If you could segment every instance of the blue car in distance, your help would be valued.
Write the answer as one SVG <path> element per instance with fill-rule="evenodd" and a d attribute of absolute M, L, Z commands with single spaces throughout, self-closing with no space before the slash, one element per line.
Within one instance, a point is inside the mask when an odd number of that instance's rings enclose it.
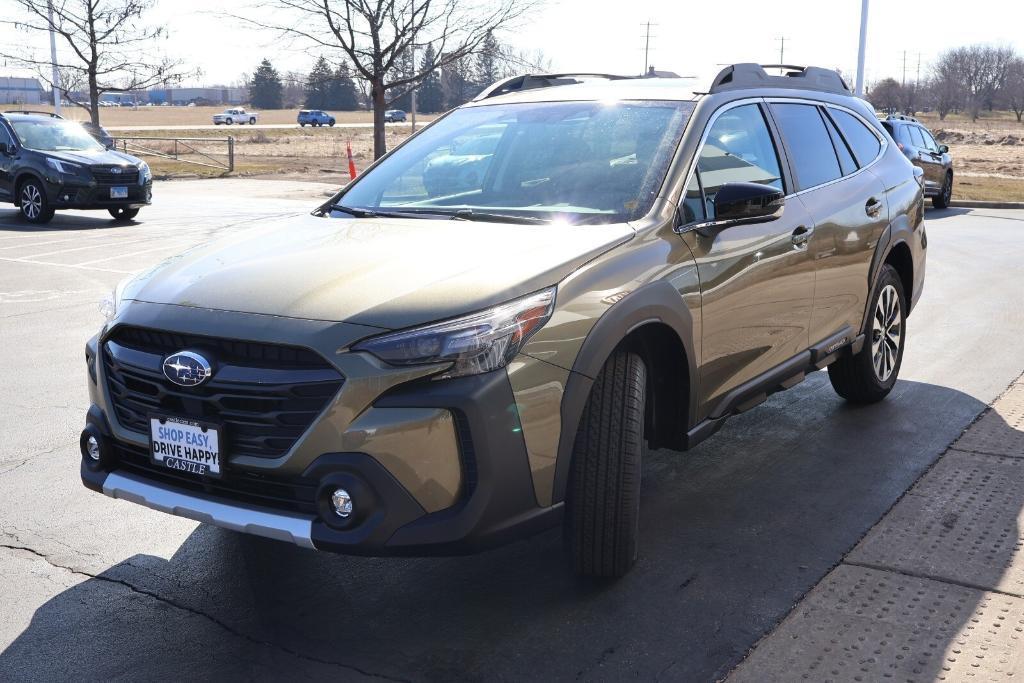
<path fill-rule="evenodd" d="M 297 121 L 301 128 L 306 125 L 317 126 L 329 125 L 333 127 L 335 124 L 335 118 L 327 112 L 322 110 L 300 110 L 298 114 Z"/>

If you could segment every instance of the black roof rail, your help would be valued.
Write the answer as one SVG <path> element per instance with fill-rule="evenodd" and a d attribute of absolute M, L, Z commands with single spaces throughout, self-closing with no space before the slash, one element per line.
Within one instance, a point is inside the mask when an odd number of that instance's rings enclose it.
<path fill-rule="evenodd" d="M 915 123 L 919 123 L 919 120 L 913 116 L 900 114 L 888 114 L 885 120 L 898 120 L 909 121 Z"/>
<path fill-rule="evenodd" d="M 41 115 L 45 115 L 49 116 L 53 118 L 63 119 L 63 117 L 57 114 L 52 112 L 31 110 L 7 110 L 2 113 L 5 114 L 18 114 Z"/>
<path fill-rule="evenodd" d="M 754 88 L 780 88 L 810 90 L 850 95 L 851 91 L 838 72 L 820 67 L 789 65 L 741 63 L 725 67 L 715 78 L 708 93 L 712 93 Z M 770 68 L 777 68 L 785 71 L 785 75 L 771 75 L 766 72 Z"/>
<path fill-rule="evenodd" d="M 492 84 L 479 93 L 472 101 L 479 101 L 497 96 L 529 89 L 542 88 L 564 85 L 579 84 L 584 78 L 595 78 L 609 80 L 623 80 L 639 77 L 600 73 L 555 73 L 533 74 L 528 73 L 510 77 Z"/>

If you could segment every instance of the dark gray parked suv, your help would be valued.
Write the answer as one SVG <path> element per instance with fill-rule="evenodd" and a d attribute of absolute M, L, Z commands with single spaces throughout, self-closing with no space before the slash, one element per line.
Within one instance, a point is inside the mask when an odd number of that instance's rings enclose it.
<path fill-rule="evenodd" d="M 930 131 L 914 117 L 903 115 L 891 115 L 882 121 L 882 125 L 896 142 L 899 150 L 916 166 L 923 170 L 924 176 L 925 195 L 932 198 L 933 207 L 941 209 L 947 207 L 951 198 L 954 176 L 948 145 L 937 143 Z"/>
<path fill-rule="evenodd" d="M 718 430 L 730 418 L 825 367 L 836 391 L 852 403 L 880 402 L 897 381 L 907 336 L 906 319 L 921 294 L 925 270 L 922 175 L 893 145 L 869 107 L 850 93 L 837 73 L 810 67 L 771 77 L 759 65 L 741 64 L 724 69 L 704 95 L 681 79 L 543 74 L 509 78 L 430 124 L 367 170 L 313 214 L 198 247 L 118 286 L 107 307 L 108 322 L 86 348 L 91 405 L 81 440 L 83 482 L 93 490 L 171 513 L 320 550 L 383 555 L 468 552 L 562 524 L 572 565 L 581 575 L 620 576 L 632 566 L 638 551 L 642 444 L 686 451 Z"/>

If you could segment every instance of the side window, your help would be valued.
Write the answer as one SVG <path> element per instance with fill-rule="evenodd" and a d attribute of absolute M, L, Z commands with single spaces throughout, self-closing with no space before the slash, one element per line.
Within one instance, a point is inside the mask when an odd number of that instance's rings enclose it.
<path fill-rule="evenodd" d="M 13 139 L 11 135 L 3 124 L 0 124 L 0 145 L 13 145 L 14 143 Z"/>
<path fill-rule="evenodd" d="M 919 127 L 915 126 L 908 126 L 906 127 L 910 134 L 911 138 L 911 144 L 916 147 L 921 148 L 925 148 L 924 140 Z"/>
<path fill-rule="evenodd" d="M 857 165 L 846 143 L 833 122 L 827 115 L 824 119 L 835 150 L 840 163 L 841 169 L 844 176 L 852 173 L 858 169 Z"/>
<path fill-rule="evenodd" d="M 919 128 L 921 133 L 926 147 L 929 151 L 938 152 L 938 146 L 934 139 L 928 130 L 924 128 Z"/>
<path fill-rule="evenodd" d="M 705 220 L 704 202 L 700 187 L 698 174 L 696 171 L 686 189 L 682 203 L 682 216 L 684 224 Z"/>
<path fill-rule="evenodd" d="M 828 112 L 835 121 L 861 166 L 867 165 L 877 157 L 881 149 L 881 144 L 875 134 L 862 122 L 850 113 L 841 110 L 829 108 Z"/>
<path fill-rule="evenodd" d="M 773 114 L 784 138 L 793 164 L 798 190 L 804 190 L 840 178 L 842 174 L 838 160 L 823 120 L 816 106 L 801 104 L 776 103 L 771 105 Z"/>
<path fill-rule="evenodd" d="M 703 188 L 708 219 L 714 219 L 714 197 L 722 186 L 731 182 L 751 182 L 769 185 L 784 190 L 778 156 L 762 112 L 757 104 L 748 104 L 729 109 L 719 115 L 712 126 L 698 159 L 697 168 Z"/>

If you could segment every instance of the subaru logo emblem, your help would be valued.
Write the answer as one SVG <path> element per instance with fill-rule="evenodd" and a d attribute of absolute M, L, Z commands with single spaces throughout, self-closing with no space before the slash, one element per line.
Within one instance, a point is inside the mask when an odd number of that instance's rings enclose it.
<path fill-rule="evenodd" d="M 113 174 L 121 174 L 123 170 L 119 167 L 112 167 L 109 171 Z"/>
<path fill-rule="evenodd" d="M 212 369 L 209 361 L 198 353 L 187 351 L 181 351 L 166 357 L 163 362 L 162 369 L 164 374 L 171 382 L 180 386 L 189 387 L 198 386 L 207 380 L 212 375 Z"/>

